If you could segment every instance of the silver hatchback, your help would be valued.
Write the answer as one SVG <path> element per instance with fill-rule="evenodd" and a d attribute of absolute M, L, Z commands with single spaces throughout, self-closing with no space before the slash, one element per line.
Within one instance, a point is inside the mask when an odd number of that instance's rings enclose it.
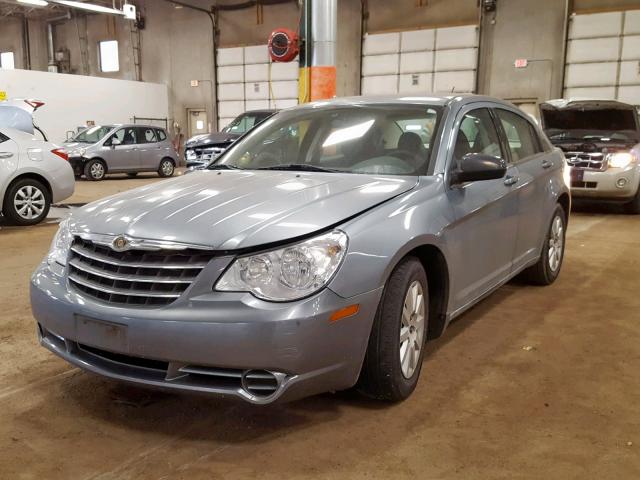
<path fill-rule="evenodd" d="M 171 177 L 178 162 L 178 155 L 169 139 L 165 129 L 149 125 L 127 124 L 123 125 L 111 125 L 95 126 L 82 131 L 63 144 L 68 152 L 70 162 L 77 177 L 84 175 L 88 180 L 98 181 L 104 179 L 107 173 L 126 173 L 132 177 L 141 172 L 156 172 L 162 177 Z"/>

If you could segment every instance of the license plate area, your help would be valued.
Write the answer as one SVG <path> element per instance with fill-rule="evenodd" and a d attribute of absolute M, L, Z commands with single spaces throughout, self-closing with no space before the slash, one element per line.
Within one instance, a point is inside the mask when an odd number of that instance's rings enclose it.
<path fill-rule="evenodd" d="M 108 321 L 93 319 L 85 316 L 75 315 L 76 338 L 78 343 L 87 345 L 102 349 L 125 353 L 129 351 L 127 329 L 126 325 Z"/>

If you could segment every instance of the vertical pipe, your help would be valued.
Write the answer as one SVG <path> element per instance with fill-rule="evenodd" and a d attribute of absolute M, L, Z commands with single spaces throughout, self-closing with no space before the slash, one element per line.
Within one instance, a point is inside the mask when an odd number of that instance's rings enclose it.
<path fill-rule="evenodd" d="M 336 55 L 337 33 L 337 0 L 308 0 L 311 4 L 311 28 L 310 97 L 311 101 L 336 97 Z"/>
<path fill-rule="evenodd" d="M 47 25 L 47 41 L 48 57 L 48 61 L 49 71 L 52 71 L 52 67 L 55 66 L 57 72 L 57 67 L 55 63 L 54 43 L 53 36 L 53 25 L 50 21 Z"/>
<path fill-rule="evenodd" d="M 24 68 L 30 71 L 31 67 L 31 48 L 30 44 L 29 23 L 26 14 L 23 18 L 23 46 L 24 56 L 23 54 Z"/>

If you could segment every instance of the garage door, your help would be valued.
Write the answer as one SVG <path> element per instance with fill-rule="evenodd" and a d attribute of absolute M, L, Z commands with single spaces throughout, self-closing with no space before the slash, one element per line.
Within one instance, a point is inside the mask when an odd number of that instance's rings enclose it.
<path fill-rule="evenodd" d="M 576 97 L 607 99 L 616 99 L 636 105 L 640 105 L 640 9 L 623 12 L 613 12 L 593 14 L 579 14 L 571 17 L 567 50 L 567 62 L 565 74 L 565 98 Z"/>
<path fill-rule="evenodd" d="M 478 40 L 478 29 L 476 25 L 376 34 L 364 35 L 362 66 L 362 79 L 361 90 L 363 95 L 392 94 L 423 94 L 431 92 L 474 92 L 476 83 Z"/>
<path fill-rule="evenodd" d="M 281 109 L 296 105 L 298 101 L 298 60 L 288 63 L 270 63 L 266 44 L 255 46 L 218 49 L 217 58 L 217 94 L 218 128 L 221 129 L 238 115 L 249 110 L 272 108 Z"/>

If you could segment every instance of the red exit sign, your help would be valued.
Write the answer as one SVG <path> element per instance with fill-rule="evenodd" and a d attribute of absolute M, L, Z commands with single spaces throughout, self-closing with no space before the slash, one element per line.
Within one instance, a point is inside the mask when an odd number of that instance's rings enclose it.
<path fill-rule="evenodd" d="M 516 68 L 526 68 L 528 65 L 528 61 L 526 58 L 522 58 L 520 59 L 516 59 L 514 62 L 515 69 Z"/>

